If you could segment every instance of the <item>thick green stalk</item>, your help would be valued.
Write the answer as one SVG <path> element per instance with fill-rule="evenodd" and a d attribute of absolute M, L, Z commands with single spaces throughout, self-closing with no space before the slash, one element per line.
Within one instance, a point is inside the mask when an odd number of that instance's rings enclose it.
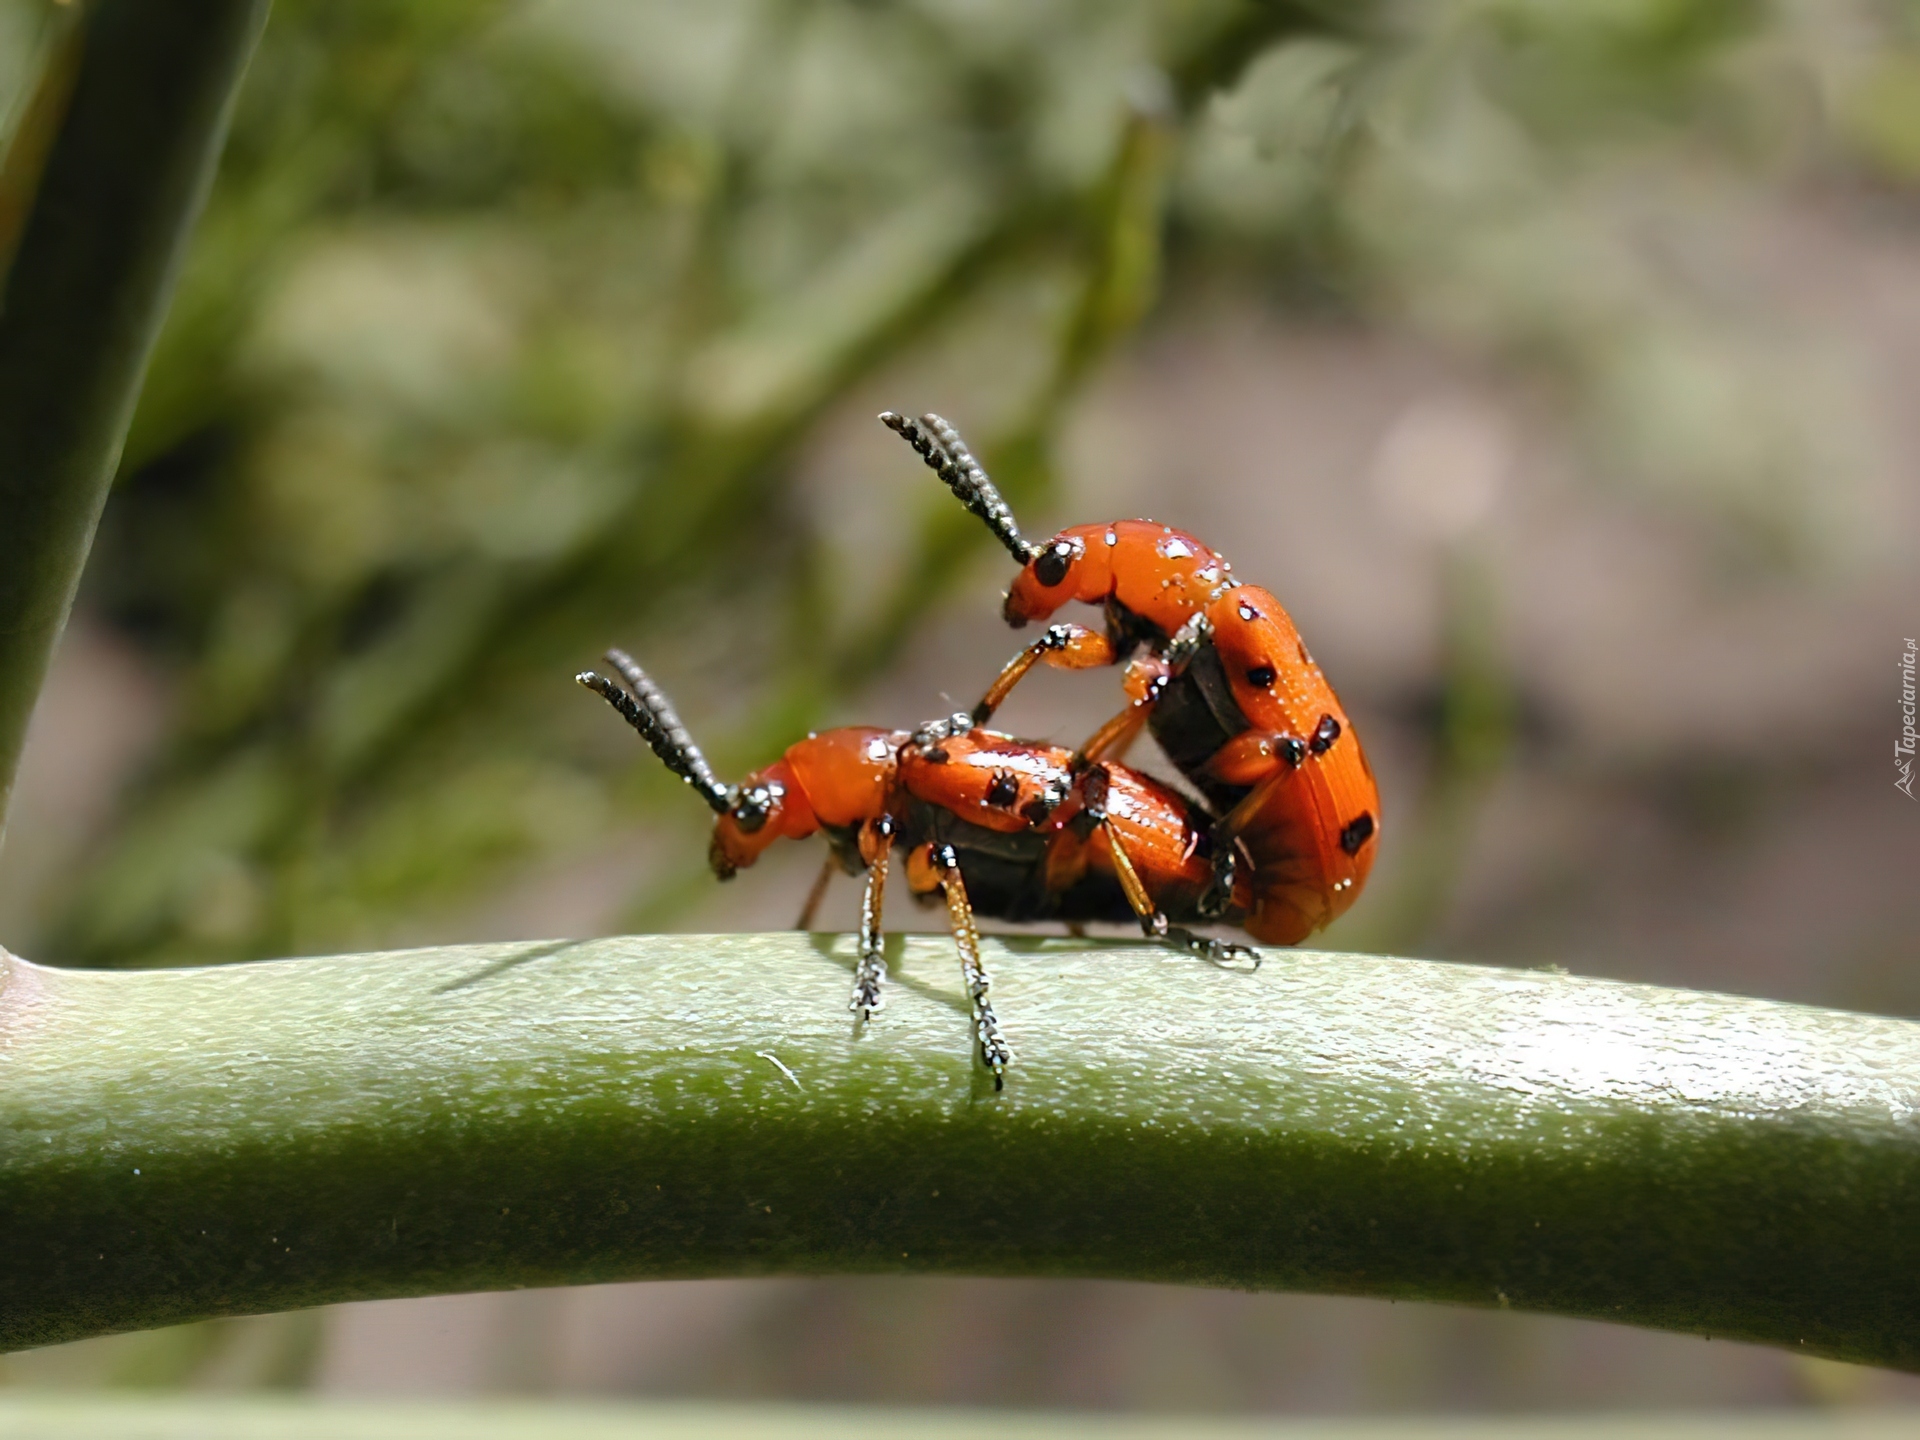
<path fill-rule="evenodd" d="M 414 1440 L 1910 1440 L 1914 1426 L 1906 1411 L 1758 1411 L 1534 1417 L 1334 1418 L 1176 1416 L 948 1408 L 651 1402 L 621 1404 L 489 1399 L 483 1402 L 349 1401 L 154 1395 L 16 1394 L 0 1396 L 0 1431 L 11 1440 Z"/>
<path fill-rule="evenodd" d="M 1780 1344 L 1842 1358 L 1920 1369 L 1920 1024 L 1569 977 L 1353 955 L 1279 951 L 1256 975 L 1216 970 L 1158 949 L 1017 940 L 988 947 L 999 1013 L 1018 1055 L 1002 1094 L 973 1066 L 951 945 L 924 937 L 899 944 L 891 1002 L 868 1034 L 855 1036 L 845 1009 L 850 953 L 845 939 L 770 936 L 641 938 L 433 950 L 143 974 L 59 971 L 11 961 L 0 1014 L 0 1342 L 17 1347 L 176 1321 L 379 1296 L 668 1276 L 887 1271 L 1073 1275 L 1357 1293 L 1545 1310 Z"/>
<path fill-rule="evenodd" d="M 234 92 L 266 11 L 267 0 L 94 0 L 80 25 L 80 63 L 60 129 L 49 150 L 0 298 L 0 825 L 38 688 L 70 606 L 126 432 L 144 369 L 162 320 L 185 240 L 209 186 Z"/>

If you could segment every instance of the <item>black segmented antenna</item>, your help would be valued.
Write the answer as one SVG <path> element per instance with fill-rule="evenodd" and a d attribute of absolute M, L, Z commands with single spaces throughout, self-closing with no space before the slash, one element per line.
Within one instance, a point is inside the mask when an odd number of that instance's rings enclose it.
<path fill-rule="evenodd" d="M 1021 536 L 1011 510 L 952 425 L 931 411 L 916 421 L 887 410 L 878 419 L 903 437 L 971 513 L 979 517 L 1020 564 L 1027 564 L 1040 550 Z"/>
<path fill-rule="evenodd" d="M 657 756 L 696 790 L 714 811 L 725 814 L 733 798 L 731 788 L 722 784 L 680 720 L 667 697 L 629 655 L 618 649 L 609 649 L 604 656 L 633 692 L 590 670 L 575 676 L 580 684 L 599 693 L 645 738 Z"/>

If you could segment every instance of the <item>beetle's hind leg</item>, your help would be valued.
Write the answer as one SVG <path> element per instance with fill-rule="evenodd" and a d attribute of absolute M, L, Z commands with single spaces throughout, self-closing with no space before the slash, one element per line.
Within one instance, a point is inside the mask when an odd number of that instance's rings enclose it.
<path fill-rule="evenodd" d="M 883 987 L 887 971 L 883 948 L 883 910 L 884 894 L 894 830 L 890 824 L 872 826 L 875 842 L 869 864 L 861 909 L 860 950 L 849 1007 L 863 1024 L 884 1005 Z"/>
<path fill-rule="evenodd" d="M 1262 959 L 1260 952 L 1254 947 L 1198 935 L 1183 927 L 1169 925 L 1166 931 L 1158 937 L 1178 946 L 1220 968 L 1240 970 L 1255 970 L 1260 967 Z"/>
<path fill-rule="evenodd" d="M 995 1090 L 1002 1089 L 1005 1068 L 1012 1062 L 1012 1052 L 1000 1031 L 989 996 L 991 981 L 980 958 L 980 937 L 953 847 L 941 846 L 933 852 L 933 862 L 940 871 L 954 940 L 961 959 L 963 981 L 969 998 L 979 1056 L 992 1073 Z"/>
<path fill-rule="evenodd" d="M 1184 927 L 1173 925 L 1158 907 L 1140 877 L 1113 822 L 1102 815 L 1099 825 L 1106 840 L 1121 887 L 1146 936 L 1173 944 L 1216 965 L 1228 968 L 1258 968 L 1261 962 L 1260 952 L 1251 947 L 1198 935 Z"/>

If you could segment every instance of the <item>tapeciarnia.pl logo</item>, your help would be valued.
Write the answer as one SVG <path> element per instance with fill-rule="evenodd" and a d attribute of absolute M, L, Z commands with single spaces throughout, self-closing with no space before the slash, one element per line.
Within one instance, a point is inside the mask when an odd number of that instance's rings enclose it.
<path fill-rule="evenodd" d="M 1916 731 L 1916 642 L 1914 638 L 1906 638 L 1904 651 L 1900 659 L 1901 687 L 1901 707 L 1903 718 L 1901 737 L 1895 744 L 1896 787 L 1910 799 L 1916 799 L 1913 768 L 1917 742 L 1920 738 Z"/>

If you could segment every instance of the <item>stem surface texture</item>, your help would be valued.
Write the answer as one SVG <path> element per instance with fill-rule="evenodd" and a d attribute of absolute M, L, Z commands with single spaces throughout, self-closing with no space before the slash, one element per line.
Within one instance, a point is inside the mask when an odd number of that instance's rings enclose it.
<path fill-rule="evenodd" d="M 1920 1364 L 1920 1024 L 1534 972 L 1302 951 L 1273 952 L 1257 974 L 1217 970 L 1158 949 L 1019 939 L 986 945 L 996 1004 L 1017 1056 L 1002 1094 L 970 1060 L 966 1003 L 950 941 L 896 937 L 888 1004 L 863 1035 L 848 1016 L 850 937 L 652 937 L 443 949 L 156 972 L 67 972 L 10 960 L 0 1013 L 0 1343 L 14 1348 L 178 1321 L 374 1297 L 655 1277 L 903 1271 L 1106 1277 L 1504 1305 L 1742 1338 L 1908 1369 Z"/>

